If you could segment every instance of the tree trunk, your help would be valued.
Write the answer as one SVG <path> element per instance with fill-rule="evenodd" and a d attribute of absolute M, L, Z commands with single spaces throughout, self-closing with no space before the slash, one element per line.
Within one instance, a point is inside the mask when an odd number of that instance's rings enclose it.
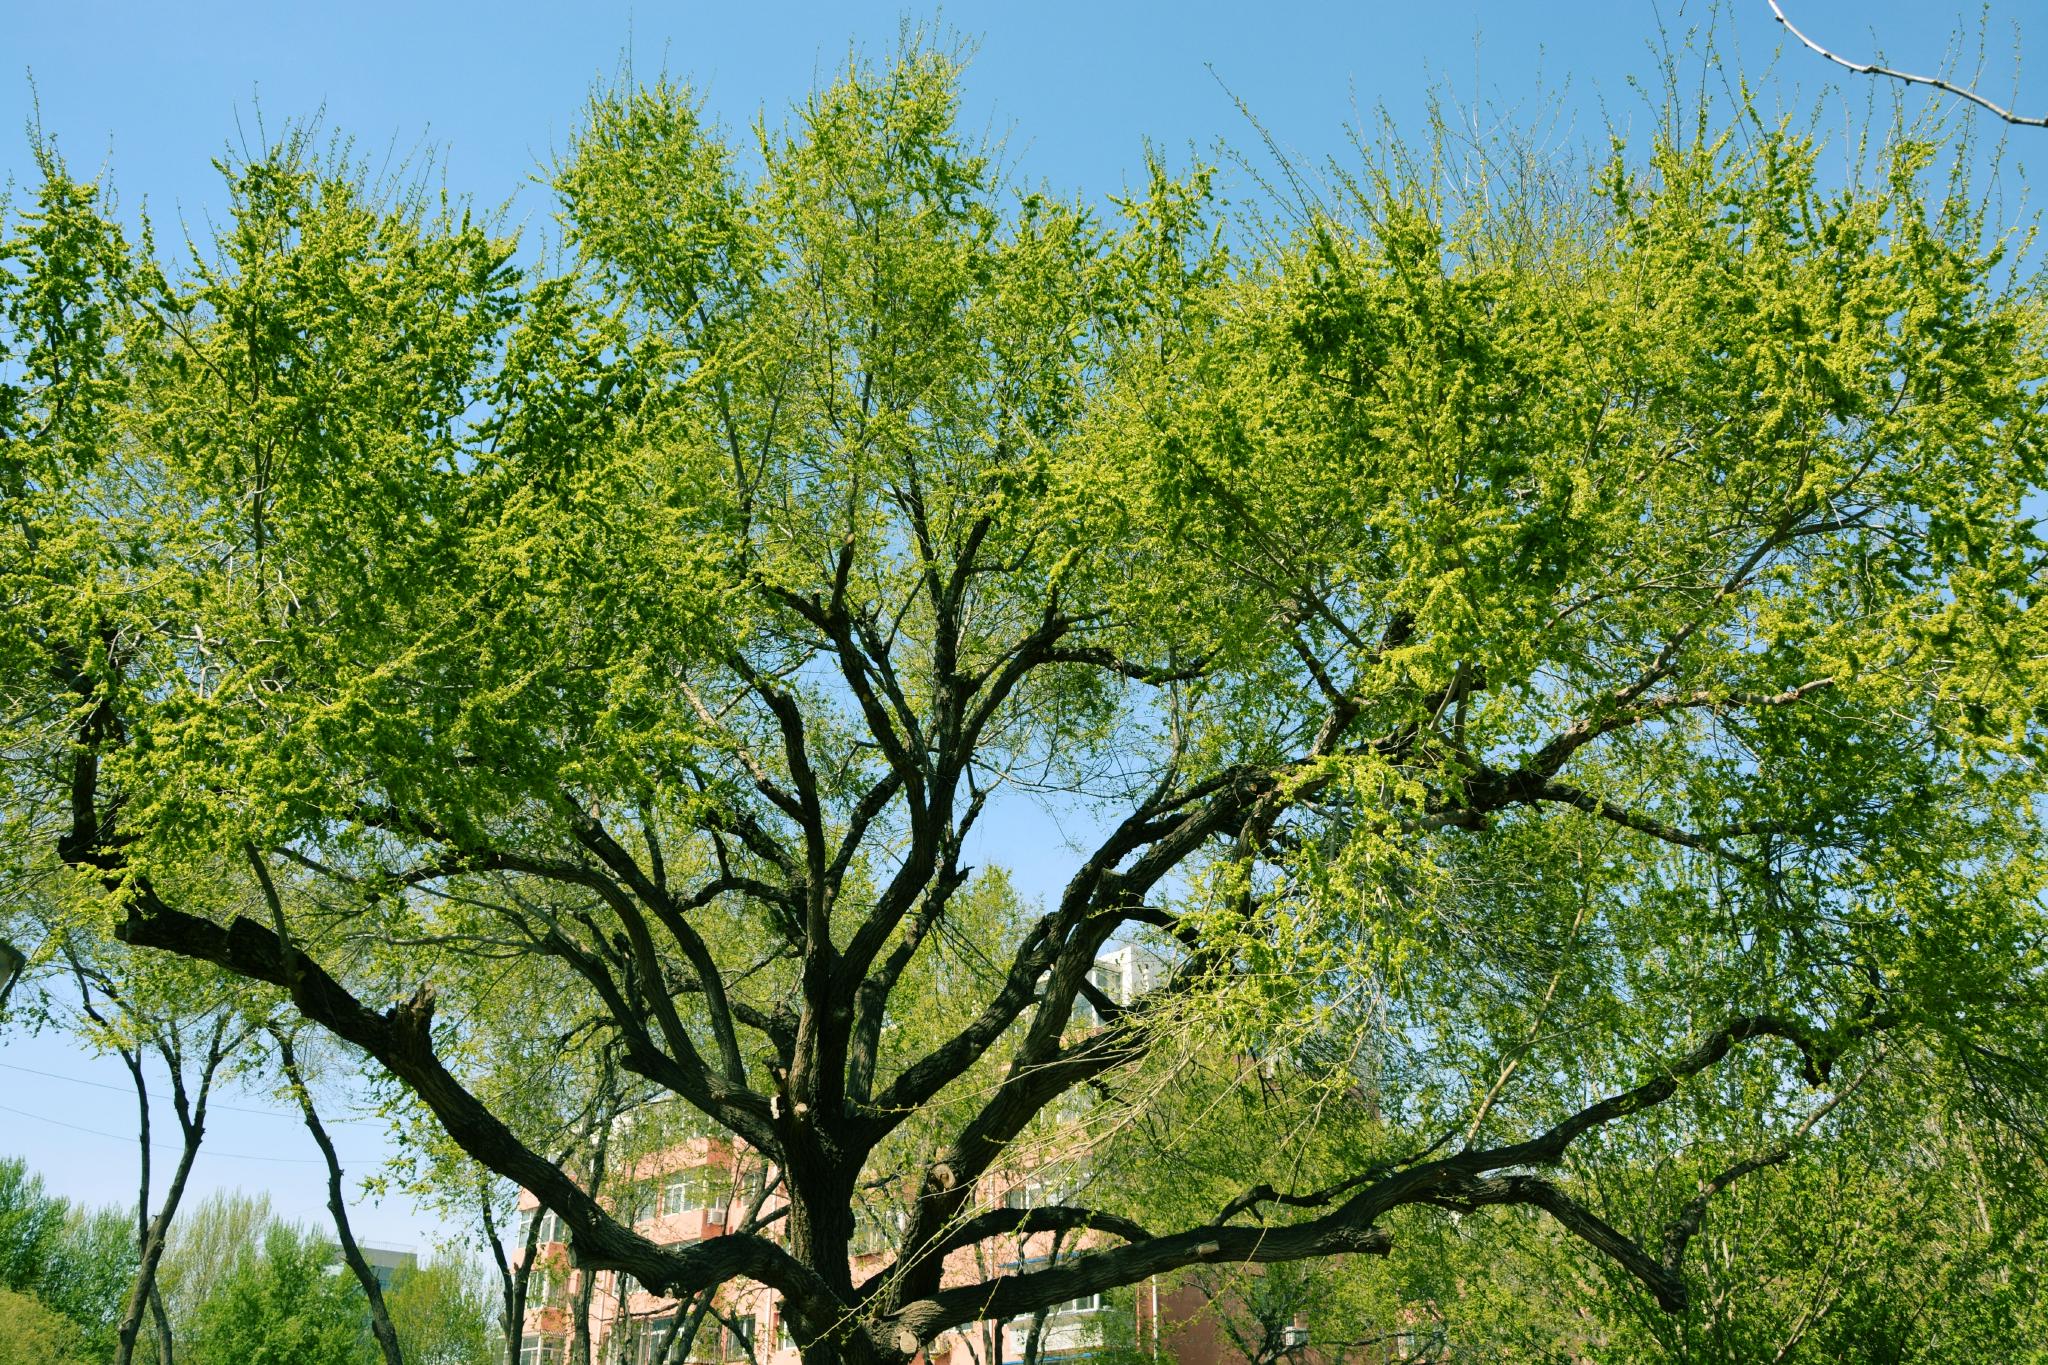
<path fill-rule="evenodd" d="M 596 1273 L 586 1270 L 577 1271 L 576 1285 L 570 1296 L 568 1365 L 592 1365 L 592 1346 L 590 1318 L 596 1283 Z"/>
<path fill-rule="evenodd" d="M 903 1365 L 910 1358 L 902 1353 L 885 1351 L 876 1346 L 865 1331 L 857 1325 L 853 1325 L 835 1338 L 823 1337 L 800 1350 L 804 1365 Z"/>
<path fill-rule="evenodd" d="M 168 1229 L 181 1200 L 203 1136 L 203 1117 L 206 1092 L 219 1056 L 210 1057 L 200 1091 L 196 1117 L 187 1121 L 181 1116 L 185 1106 L 182 1081 L 174 1067 L 172 1077 L 184 1135 L 181 1154 L 159 1211 L 141 1227 L 139 1267 L 118 1327 L 114 1365 L 131 1365 L 143 1317 L 156 1288 L 156 1275 L 167 1240 Z M 146 1116 L 147 1103 L 138 1057 L 131 1065 Z M 148 1142 L 146 1117 L 142 1128 L 145 1150 Z M 165 1342 L 169 1340 L 168 1326 L 159 1326 Z M 146 1200 L 147 1162 L 145 1157 L 144 1196 Z M 140 1204 L 138 1216 L 148 1206 Z"/>
<path fill-rule="evenodd" d="M 703 1320 L 709 1310 L 715 1289 L 705 1289 L 694 1296 L 687 1312 L 678 1311 L 670 1322 L 651 1356 L 657 1365 L 670 1365 L 683 1359 L 692 1348 Z"/>
<path fill-rule="evenodd" d="M 0 940 L 0 1011 L 4 1011 L 9 996 L 25 965 L 26 959 L 23 953 L 6 940 Z"/>
<path fill-rule="evenodd" d="M 525 1304 L 538 1242 L 539 1227 L 547 1211 L 544 1206 L 537 1206 L 527 1221 L 522 1254 L 516 1266 L 509 1262 L 490 1209 L 489 1173 L 483 1177 L 479 1192 L 482 1223 L 497 1266 L 500 1284 L 505 1352 L 504 1365 L 518 1365 L 523 1342 Z"/>
<path fill-rule="evenodd" d="M 593 1343 L 591 1325 L 591 1308 L 596 1288 L 596 1272 L 584 1269 L 577 1271 L 577 1284 L 570 1297 L 569 1365 L 593 1365 Z M 612 1124 L 617 1114 L 610 1089 L 610 1074 L 607 1070 L 605 1085 L 605 1100 L 599 1110 L 605 1117 L 595 1135 L 588 1190 L 593 1199 L 599 1197 L 605 1178 Z"/>
<path fill-rule="evenodd" d="M 354 1239 L 343 1192 L 342 1171 L 333 1145 L 317 1113 L 297 1063 L 290 1040 L 282 1030 L 273 1028 L 270 1032 L 277 1045 L 283 1071 L 294 1092 L 307 1127 L 320 1150 L 326 1166 L 328 1199 L 342 1256 L 362 1288 L 369 1303 L 372 1334 L 388 1365 L 403 1365 L 402 1353 L 384 1298 L 381 1284 Z"/>
<path fill-rule="evenodd" d="M 159 1358 L 158 1365 L 175 1365 L 173 1334 L 168 1314 L 164 1306 L 159 1286 L 152 1285 L 149 1302 L 152 1315 L 156 1329 Z"/>
<path fill-rule="evenodd" d="M 138 1100 L 139 1188 L 136 1209 L 136 1240 L 139 1262 L 146 1257 L 150 1231 L 151 1129 L 146 1078 L 141 1068 L 139 1055 L 122 1048 L 120 1055 L 130 1071 Z M 141 1324 L 135 1294 L 154 1295 L 154 1277 L 152 1272 L 149 1283 L 132 1288 L 117 1330 L 116 1365 L 129 1365 Z M 160 1326 L 159 1331 L 163 1344 L 168 1344 L 169 1334 Z"/>

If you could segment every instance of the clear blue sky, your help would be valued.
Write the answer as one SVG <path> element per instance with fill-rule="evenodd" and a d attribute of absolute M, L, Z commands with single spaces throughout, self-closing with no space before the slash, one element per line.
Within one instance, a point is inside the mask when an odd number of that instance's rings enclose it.
<path fill-rule="evenodd" d="M 905 18 L 936 21 L 979 45 L 965 85 L 968 124 L 1005 135 L 1022 178 L 1097 197 L 1136 176 L 1148 137 L 1175 157 L 1254 137 L 1224 86 L 1301 162 L 1343 153 L 1355 111 L 1384 107 L 1405 128 L 1417 127 L 1432 89 L 1483 102 L 1566 145 L 1604 142 L 1605 117 L 1641 116 L 1627 78 L 1652 76 L 1659 17 L 1673 36 L 1710 18 L 1704 6 L 1645 0 L 1376 0 L 1290 5 L 1043 0 L 1033 4 L 957 4 L 941 12 L 884 4 L 534 3 L 313 3 L 0 0 L 0 176 L 31 180 L 24 132 L 34 106 L 78 173 L 104 165 L 128 209 L 146 200 L 162 231 L 182 216 L 196 228 L 220 201 L 210 159 L 268 127 L 319 113 L 368 153 L 430 147 L 442 158 L 449 189 L 491 206 L 513 197 L 514 222 L 544 222 L 548 204 L 530 179 L 562 143 L 591 84 L 615 76 L 624 61 L 691 79 L 729 125 L 780 112 L 857 47 L 885 55 Z M 0 1155 L 21 1154 L 62 1194 L 94 1202 L 133 1198 L 133 1103 L 118 1063 L 86 1056 L 59 1040 L 0 1033 Z M 236 1092 L 215 1119 L 193 1186 L 267 1188 L 284 1213 L 324 1221 L 320 1166 L 303 1129 L 265 1098 Z M 1847 55 L 1936 68 L 1960 32 L 1965 72 L 1975 59 L 1980 7 L 1972 0 L 1780 0 L 1796 23 Z M 1764 0 L 1729 0 L 1715 22 L 1722 54 L 1800 108 L 1839 75 L 1860 110 L 1865 90 L 1804 52 L 1788 51 L 1769 75 L 1782 36 Z M 2015 48 L 2048 70 L 2048 6 L 1999 0 L 1988 7 L 1985 90 L 2048 114 L 2048 79 L 2015 62 Z M 359 1211 L 360 1236 L 426 1247 L 435 1227 L 400 1200 Z M 1048 831 L 1015 826 L 996 833 L 983 857 L 1017 853 L 1023 888 L 1041 893 L 1028 854 Z M 383 1148 L 373 1122 L 338 1130 L 353 1176 L 371 1171 Z M 2048 131 L 2014 134 L 2023 161 L 2048 153 Z"/>

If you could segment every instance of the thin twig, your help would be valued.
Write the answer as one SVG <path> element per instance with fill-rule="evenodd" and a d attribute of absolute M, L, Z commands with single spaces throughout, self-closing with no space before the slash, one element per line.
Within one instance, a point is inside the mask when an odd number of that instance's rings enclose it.
<path fill-rule="evenodd" d="M 1793 24 L 1782 10 L 1777 0 L 1768 0 L 1776 21 L 1807 48 L 1829 61 L 1859 74 L 1892 78 L 1907 84 L 1927 86 L 1976 104 L 2009 124 L 2048 129 L 2048 116 L 2033 117 L 2016 114 L 1967 88 L 1938 77 L 1915 74 L 1873 63 L 1859 63 L 1843 57 L 1814 41 Z"/>

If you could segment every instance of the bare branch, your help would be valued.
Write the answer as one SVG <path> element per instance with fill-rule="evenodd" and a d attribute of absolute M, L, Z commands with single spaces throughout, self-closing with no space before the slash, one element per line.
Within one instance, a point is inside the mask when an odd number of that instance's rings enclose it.
<path fill-rule="evenodd" d="M 2011 125 L 2048 129 L 2048 116 L 2024 116 L 1994 102 L 1966 87 L 1957 85 L 1943 78 L 1912 73 L 1874 63 L 1859 63 L 1839 55 L 1812 39 L 1791 22 L 1776 0 L 1768 0 L 1775 19 L 1803 45 L 1828 61 L 1855 73 L 1893 79 L 1909 85 L 1929 87 L 1977 105 Z"/>
<path fill-rule="evenodd" d="M 419 1095 L 455 1142 L 480 1163 L 533 1192 L 570 1225 L 584 1267 L 627 1271 L 643 1284 L 673 1292 L 686 1292 L 742 1275 L 818 1302 L 830 1297 L 831 1289 L 780 1246 L 758 1236 L 732 1235 L 675 1249 L 662 1248 L 618 1222 L 554 1163 L 525 1145 L 447 1069 L 435 1053 L 432 1035 L 433 992 L 426 987 L 381 1014 L 371 1010 L 303 952 L 296 952 L 294 1002 L 305 1016 L 367 1052 Z M 292 989 L 286 950 L 271 930 L 243 916 L 224 925 L 170 908 L 139 878 L 127 914 L 116 935 L 131 946 L 158 948 L 221 966 L 241 976 Z"/>
<path fill-rule="evenodd" d="M 1097 1230 L 1130 1242 L 1143 1241 L 1151 1236 L 1142 1226 L 1128 1219 L 1099 1210 L 1068 1206 L 1042 1206 L 1028 1209 L 1001 1208 L 983 1213 L 965 1222 L 936 1246 L 935 1253 L 942 1254 L 991 1238 L 1008 1235 L 1023 1236 L 1041 1232 Z"/>

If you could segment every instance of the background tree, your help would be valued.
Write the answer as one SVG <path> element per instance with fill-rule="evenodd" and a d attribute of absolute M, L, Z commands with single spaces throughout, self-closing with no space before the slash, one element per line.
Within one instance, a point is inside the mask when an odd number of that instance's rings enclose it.
<path fill-rule="evenodd" d="M 1740 136 L 1682 115 L 1576 184 L 1397 148 L 1334 175 L 1327 200 L 1225 246 L 1205 177 L 1156 174 L 1107 216 L 1006 187 L 955 131 L 955 63 L 918 47 L 884 70 L 857 64 L 743 162 L 672 87 L 601 93 L 556 174 L 566 254 L 558 273 L 513 271 L 510 247 L 461 212 L 315 157 L 300 135 L 229 171 L 230 216 L 183 274 L 158 271 L 55 164 L 10 247 L 7 573 L 8 843 L 140 947 L 203 961 L 272 986 L 415 1093 L 456 1145 L 560 1214 L 578 1265 L 682 1296 L 744 1276 L 774 1288 L 808 1361 L 902 1362 L 943 1332 L 1186 1268 L 1386 1252 L 1418 1221 L 1540 1211 L 1675 1315 L 1691 1311 L 1713 1198 L 1848 1132 L 1851 1090 L 1884 1053 L 1937 1057 L 1980 1122 L 2038 1135 L 2048 1035 L 2040 962 L 2040 548 L 2025 501 L 2040 487 L 2041 303 L 1922 129 L 1901 129 L 1845 189 L 1820 183 L 1813 140 L 1739 110 Z M 549 959 L 594 1044 L 776 1163 L 790 1201 L 784 1232 L 657 1247 L 479 1096 L 440 986 L 508 958 Z M 1187 1039 L 1271 1066 L 1336 1178 L 1262 1167 L 1196 1217 L 1140 1220 L 1082 1203 L 991 1204 L 1026 1135 L 1061 1123 L 1114 1159 L 1119 1133 L 1089 1097 L 1155 1095 Z M 980 881 L 966 849 L 993 805 L 1053 792 L 1088 833 L 1053 897 L 976 943 L 981 970 L 928 976 Z M 999 1238 L 1088 1232 L 1058 1265 L 949 1285 L 946 1254 Z M 1099 953 L 1129 939 L 1161 956 L 1157 982 L 1120 1003 L 1089 980 Z M 869 1195 L 896 1202 L 896 1254 L 856 1277 L 849 1250 Z M 1588 1166 L 1697 1178 L 1635 1207 L 1603 1203 Z M 934 981 L 931 1037 L 897 1045 L 916 981 Z"/>
<path fill-rule="evenodd" d="M 333 1244 L 288 1223 L 272 1221 L 257 1246 L 245 1248 L 198 1308 L 185 1358 L 199 1365 L 366 1365 L 380 1358 L 370 1335 L 361 1292 L 351 1277 L 329 1273 L 337 1258 Z"/>
<path fill-rule="evenodd" d="M 60 1334 L 83 1355 L 111 1357 L 121 1310 L 134 1280 L 136 1255 L 132 1218 L 125 1209 L 83 1209 L 44 1192 L 42 1181 L 18 1159 L 0 1159 L 0 1286 L 70 1321 L 76 1333 Z"/>
<path fill-rule="evenodd" d="M 0 1288 L 0 1361 L 7 1365 L 82 1365 L 87 1358 L 81 1332 L 76 1324 L 32 1296 L 7 1288 Z"/>
<path fill-rule="evenodd" d="M 134 959 L 111 944 L 100 952 L 73 939 L 62 948 L 77 997 L 73 1025 L 90 1047 L 115 1053 L 129 1072 L 137 1103 L 138 1195 L 134 1220 L 136 1272 L 117 1327 L 114 1360 L 123 1365 L 133 1358 L 146 1309 L 155 1324 L 157 1356 L 166 1361 L 173 1359 L 172 1324 L 163 1306 L 157 1272 L 204 1136 L 208 1104 L 232 1061 L 258 1031 L 220 975 L 208 971 L 166 970 L 166 962 Z M 151 1152 L 153 1141 L 146 1063 L 161 1067 L 167 1079 L 179 1139 L 178 1156 L 160 1197 L 153 1202 Z"/>
<path fill-rule="evenodd" d="M 90 1209 L 71 1204 L 66 1210 L 62 1231 L 32 1288 L 36 1296 L 80 1326 L 87 1354 L 99 1358 L 111 1357 L 128 1290 L 135 1275 L 137 1257 L 132 1235 L 133 1221 L 124 1209 L 109 1207 Z"/>
<path fill-rule="evenodd" d="M 396 1273 L 388 1299 L 390 1314 L 404 1359 L 418 1365 L 492 1365 L 498 1358 L 490 1325 L 493 1314 L 491 1290 L 474 1261 L 445 1250 L 426 1266 Z"/>
<path fill-rule="evenodd" d="M 19 1159 L 0 1160 L 0 1284 L 17 1289 L 40 1278 L 61 1233 L 65 1203 L 44 1193 L 40 1177 L 33 1176 Z"/>
<path fill-rule="evenodd" d="M 164 1301 L 184 1358 L 238 1349 L 281 1314 L 290 1316 L 291 1284 L 311 1265 L 325 1280 L 305 1322 L 287 1321 L 277 1331 L 319 1343 L 344 1340 L 339 1324 L 350 1324 L 345 1359 L 382 1358 L 364 1293 L 353 1278 L 344 1274 L 340 1249 L 320 1233 L 277 1217 L 264 1196 L 222 1191 L 199 1201 L 175 1230 L 162 1265 Z M 497 1356 L 487 1296 L 479 1281 L 480 1268 L 459 1249 L 449 1249 L 422 1268 L 397 1273 L 387 1300 L 389 1317 L 405 1360 L 445 1365 L 478 1365 Z M 255 1314 L 246 1334 L 225 1325 L 236 1313 Z M 154 1362 L 146 1339 L 139 1358 Z"/>
<path fill-rule="evenodd" d="M 202 1304 L 209 1301 L 243 1257 L 262 1245 L 268 1228 L 278 1220 L 266 1194 L 224 1190 L 212 1192 L 198 1201 L 174 1227 L 159 1270 L 160 1290 L 176 1336 L 188 1335 Z"/>

